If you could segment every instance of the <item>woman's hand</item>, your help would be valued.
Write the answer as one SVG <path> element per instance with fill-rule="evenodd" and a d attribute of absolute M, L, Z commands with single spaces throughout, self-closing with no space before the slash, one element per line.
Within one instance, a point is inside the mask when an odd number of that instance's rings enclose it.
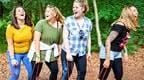
<path fill-rule="evenodd" d="M 17 66 L 19 64 L 17 60 L 16 60 L 14 56 L 10 56 L 10 58 L 12 66 Z"/>
<path fill-rule="evenodd" d="M 87 60 L 90 60 L 91 58 L 91 53 L 88 53 L 87 56 Z"/>
<path fill-rule="evenodd" d="M 127 63 L 129 59 L 128 60 L 128 56 L 124 56 L 123 59 L 125 63 Z"/>
<path fill-rule="evenodd" d="M 104 68 L 109 68 L 110 64 L 110 60 L 108 59 L 106 59 L 103 64 Z"/>
<path fill-rule="evenodd" d="M 12 66 L 17 66 L 19 64 L 17 60 L 15 59 L 11 59 L 11 62 Z"/>

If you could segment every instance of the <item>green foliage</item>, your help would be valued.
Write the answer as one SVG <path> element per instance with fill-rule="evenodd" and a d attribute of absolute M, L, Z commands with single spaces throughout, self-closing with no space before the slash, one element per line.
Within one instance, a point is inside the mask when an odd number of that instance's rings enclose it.
<path fill-rule="evenodd" d="M 103 43 L 104 43 L 110 30 L 110 26 L 112 22 L 118 18 L 121 12 L 122 8 L 126 5 L 132 5 L 136 6 L 139 12 L 139 24 L 140 26 L 136 32 L 132 32 L 131 34 L 131 38 L 129 41 L 128 45 L 128 49 L 129 53 L 133 53 L 133 51 L 138 50 L 136 49 L 143 45 L 144 41 L 143 37 L 144 38 L 143 32 L 144 30 L 144 14 L 143 16 L 144 10 L 144 4 L 143 0 L 96 0 L 97 2 L 99 18 L 100 28 L 102 36 L 102 39 Z M 23 5 L 26 10 L 31 17 L 35 25 L 37 21 L 43 17 L 44 13 L 44 12 L 46 5 L 51 4 L 57 6 L 63 14 L 66 17 L 72 14 L 72 10 L 73 0 L 0 0 L 3 4 L 4 12 L 2 19 L 0 19 L 0 52 L 2 52 L 6 50 L 6 47 L 5 32 L 7 24 L 11 21 L 11 17 L 10 13 L 11 13 L 13 7 L 17 5 Z M 93 27 L 93 29 L 91 34 L 92 38 L 92 49 L 93 51 L 97 51 L 99 50 L 97 42 L 97 37 L 96 32 L 95 25 Z M 93 4 L 92 0 L 87 0 L 89 1 L 90 11 L 85 15 L 87 16 L 92 20 L 93 24 L 95 24 L 94 22 L 95 20 L 94 13 Z"/>
<path fill-rule="evenodd" d="M 0 37 L 1 35 L 0 40 L 0 53 L 4 53 L 5 52 L 7 48 L 5 36 L 5 32 L 6 28 L 2 27 L 4 28 L 0 28 Z"/>

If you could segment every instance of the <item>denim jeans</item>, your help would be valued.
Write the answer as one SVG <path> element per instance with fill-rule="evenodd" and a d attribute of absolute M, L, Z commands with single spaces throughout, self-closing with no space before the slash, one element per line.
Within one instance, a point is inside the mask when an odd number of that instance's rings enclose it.
<path fill-rule="evenodd" d="M 31 80 L 32 71 L 32 67 L 28 57 L 27 58 L 27 53 L 15 53 L 14 56 L 17 61 L 18 61 L 18 65 L 16 66 L 12 66 L 10 59 L 9 52 L 7 52 L 9 65 L 10 67 L 10 71 L 11 71 L 9 80 L 18 80 L 20 72 L 21 62 L 22 61 L 25 66 L 26 69 L 28 74 L 28 80 Z"/>
<path fill-rule="evenodd" d="M 82 56 L 73 56 L 73 61 L 67 61 L 66 57 L 66 53 L 63 49 L 61 54 L 62 66 L 62 80 L 68 80 L 69 76 L 71 75 L 74 64 L 75 63 L 76 64 L 76 68 L 78 73 L 77 78 L 77 80 L 85 80 L 86 70 L 86 64 L 87 66 L 86 59 L 86 55 Z"/>

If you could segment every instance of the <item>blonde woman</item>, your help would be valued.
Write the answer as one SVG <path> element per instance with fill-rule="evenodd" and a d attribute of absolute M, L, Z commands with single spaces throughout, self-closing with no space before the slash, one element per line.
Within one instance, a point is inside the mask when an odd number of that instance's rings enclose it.
<path fill-rule="evenodd" d="M 87 58 L 90 58 L 91 56 L 91 35 L 90 35 L 92 28 L 92 23 L 90 19 L 85 16 L 88 10 L 88 5 L 86 1 L 84 0 L 75 0 L 73 4 L 73 15 L 66 18 L 64 26 L 64 33 L 63 31 L 64 46 L 61 54 L 62 66 L 63 67 L 62 80 L 68 80 L 70 75 L 71 75 L 74 64 L 74 63 L 76 64 L 77 72 L 77 80 L 85 80 L 86 71 L 87 63 Z"/>
<path fill-rule="evenodd" d="M 100 64 L 99 79 L 102 80 L 107 80 L 107 78 L 112 67 L 114 73 L 115 79 L 118 80 L 122 80 L 123 73 L 122 58 L 122 54 L 121 52 L 125 47 L 127 43 L 129 38 L 130 38 L 130 31 L 133 30 L 135 31 L 138 25 L 138 20 L 137 22 L 138 16 L 138 12 L 136 8 L 137 7 L 131 6 L 128 6 L 124 7 L 121 13 L 121 16 L 116 21 L 112 23 L 112 27 L 110 33 L 107 38 L 106 40 L 105 47 L 103 46 L 101 47 L 100 54 Z M 127 59 L 128 59 L 128 55 L 126 54 L 124 54 L 124 58 Z"/>
<path fill-rule="evenodd" d="M 36 52 L 33 56 L 32 60 L 33 70 L 32 80 L 36 80 L 37 76 L 38 77 L 41 70 L 42 66 L 43 63 L 41 62 L 45 61 L 46 65 L 47 65 L 51 72 L 50 77 L 49 75 L 49 80 L 57 80 L 58 68 L 57 60 L 58 56 L 55 56 L 55 51 L 58 46 L 58 52 L 59 54 L 61 50 L 60 49 L 60 45 L 62 42 L 62 33 L 64 18 L 58 8 L 54 6 L 50 5 L 48 5 L 45 10 L 45 19 L 41 20 L 36 24 L 35 29 L 34 38 L 35 44 L 35 48 Z M 42 46 L 42 44 L 46 46 L 49 46 L 47 47 L 43 47 L 48 49 L 45 50 L 41 50 Z M 51 47 L 56 44 L 57 46 L 55 47 Z M 49 51 L 51 52 L 47 52 L 47 50 Z"/>

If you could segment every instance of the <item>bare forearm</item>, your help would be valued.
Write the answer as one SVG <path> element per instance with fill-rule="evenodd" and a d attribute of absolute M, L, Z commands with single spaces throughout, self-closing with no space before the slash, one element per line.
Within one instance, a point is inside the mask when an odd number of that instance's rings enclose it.
<path fill-rule="evenodd" d="M 105 48 L 106 46 L 106 59 L 110 59 L 110 52 L 111 44 L 109 39 L 107 39 L 105 44 L 106 44 Z"/>
<path fill-rule="evenodd" d="M 68 40 L 65 40 L 64 45 L 65 48 L 67 53 L 69 54 L 70 53 L 70 49 Z"/>
<path fill-rule="evenodd" d="M 13 46 L 8 46 L 8 49 L 10 56 L 14 56 L 14 50 Z"/>
<path fill-rule="evenodd" d="M 11 39 L 7 39 L 8 47 L 8 49 L 10 57 L 14 57 L 14 47 L 13 40 Z"/>
<path fill-rule="evenodd" d="M 36 53 L 40 53 L 40 41 L 36 40 L 35 41 L 35 47 Z"/>
<path fill-rule="evenodd" d="M 69 42 L 68 37 L 69 32 L 68 31 L 66 27 L 64 27 L 63 34 L 64 46 L 68 55 L 70 52 Z"/>
<path fill-rule="evenodd" d="M 58 45 L 58 52 L 61 53 L 61 45 Z"/>
<path fill-rule="evenodd" d="M 124 56 L 128 56 L 128 53 L 127 48 L 128 47 L 124 46 Z"/>
<path fill-rule="evenodd" d="M 40 39 L 41 33 L 36 31 L 35 32 L 34 37 L 35 47 L 36 53 L 40 53 Z"/>
<path fill-rule="evenodd" d="M 88 44 L 88 53 L 91 53 L 91 36 L 89 32 Z"/>
<path fill-rule="evenodd" d="M 106 58 L 109 59 L 110 59 L 110 56 L 111 44 L 112 41 L 115 40 L 115 39 L 118 35 L 119 33 L 115 31 L 111 31 L 107 39 L 105 45 L 106 43 Z"/>

